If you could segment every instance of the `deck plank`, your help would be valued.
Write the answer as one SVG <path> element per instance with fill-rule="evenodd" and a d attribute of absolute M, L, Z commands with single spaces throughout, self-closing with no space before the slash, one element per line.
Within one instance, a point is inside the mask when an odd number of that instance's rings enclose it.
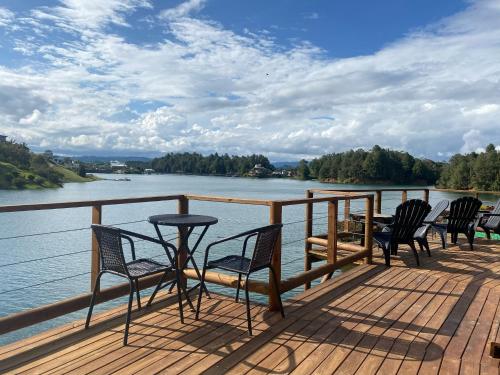
<path fill-rule="evenodd" d="M 215 295 L 211 300 L 204 299 L 199 321 L 193 320 L 193 313 L 186 309 L 186 324 L 180 324 L 175 298 L 164 298 L 151 308 L 133 314 L 128 347 L 122 347 L 125 310 L 123 306 L 96 315 L 90 330 L 83 330 L 82 320 L 0 348 L 0 373 L 28 373 L 61 374 L 65 373 L 120 374 L 176 373 L 191 374 L 279 374 L 357 374 L 499 374 L 500 360 L 489 357 L 489 342 L 500 339 L 500 242 L 479 239 L 473 252 L 462 245 L 441 250 L 437 241 L 431 241 L 432 257 L 421 255 L 422 267 L 415 267 L 413 256 L 404 246 L 393 260 L 391 268 L 385 268 L 380 252 L 374 256 L 375 265 L 363 265 L 295 296 L 285 303 L 286 319 L 258 304 L 252 303 L 254 337 L 248 337 L 244 304 L 234 302 L 231 297 Z"/>

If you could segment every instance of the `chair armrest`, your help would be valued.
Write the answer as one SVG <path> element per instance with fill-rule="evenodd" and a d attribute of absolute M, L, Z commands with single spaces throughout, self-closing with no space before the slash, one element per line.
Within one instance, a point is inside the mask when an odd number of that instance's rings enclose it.
<path fill-rule="evenodd" d="M 170 261 L 172 261 L 170 254 L 168 252 L 169 249 L 173 251 L 174 257 L 177 257 L 178 251 L 177 253 L 177 248 L 173 245 L 165 241 L 162 241 L 158 239 L 142 234 L 122 229 L 120 229 L 120 234 L 123 238 L 123 236 L 128 237 L 134 237 L 146 241 L 158 244 L 162 246 L 163 246 L 166 251 Z"/>
<path fill-rule="evenodd" d="M 133 261 L 134 260 L 136 260 L 135 247 L 134 243 L 131 237 L 123 234 L 120 234 L 120 237 L 127 240 L 130 244 L 132 256 Z"/>

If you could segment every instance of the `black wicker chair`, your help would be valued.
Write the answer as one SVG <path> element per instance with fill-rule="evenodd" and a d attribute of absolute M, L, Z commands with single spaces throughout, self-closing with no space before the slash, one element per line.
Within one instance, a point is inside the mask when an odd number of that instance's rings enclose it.
<path fill-rule="evenodd" d="M 500 234 L 500 198 L 496 203 L 496 204 L 492 212 L 483 214 L 479 221 L 478 227 L 482 228 L 485 233 L 487 238 L 491 240 L 491 232 L 498 234 Z"/>
<path fill-rule="evenodd" d="M 247 317 L 249 335 L 252 335 L 248 281 L 250 274 L 266 268 L 269 268 L 273 275 L 274 287 L 279 304 L 282 317 L 284 317 L 284 311 L 280 296 L 279 287 L 274 269 L 271 264 L 276 242 L 280 233 L 282 226 L 281 224 L 275 224 L 247 231 L 212 243 L 206 248 L 201 284 L 205 285 L 205 275 L 207 269 L 217 268 L 232 272 L 238 273 L 238 283 L 235 300 L 238 301 L 242 275 L 245 275 L 245 290 Z M 232 255 L 208 262 L 209 251 L 214 246 L 232 240 L 238 239 L 245 236 L 241 255 Z M 248 241 L 255 236 L 255 244 L 252 257 L 245 257 Z M 196 320 L 199 316 L 202 293 L 199 292 L 196 313 Z"/>
<path fill-rule="evenodd" d="M 405 244 L 409 245 L 413 252 L 416 260 L 417 265 L 420 265 L 418 254 L 415 247 L 414 240 L 414 233 L 422 224 L 424 219 L 431 209 L 429 204 L 423 200 L 413 199 L 400 204 L 396 209 L 393 223 L 389 225 L 381 232 L 376 232 L 372 235 L 374 240 L 383 251 L 386 265 L 390 267 L 390 254 L 397 254 L 398 244 Z"/>
<path fill-rule="evenodd" d="M 458 234 L 461 233 L 467 237 L 471 250 L 473 250 L 473 243 L 475 234 L 476 220 L 477 215 L 482 203 L 480 200 L 472 197 L 463 197 L 451 202 L 449 214 L 447 220 L 447 224 L 433 224 L 432 228 L 438 232 L 442 237 L 446 238 L 448 232 L 451 234 L 451 243 L 456 244 L 458 239 Z"/>
<path fill-rule="evenodd" d="M 431 256 L 430 249 L 427 239 L 428 232 L 437 221 L 440 215 L 448 208 L 449 204 L 449 200 L 442 200 L 436 204 L 425 218 L 421 227 L 415 232 L 414 237 L 422 251 L 426 250 L 429 256 Z M 443 249 L 445 248 L 446 244 L 446 236 L 442 232 L 438 232 L 441 238 Z"/>
<path fill-rule="evenodd" d="M 128 279 L 130 289 L 124 336 L 124 345 L 127 345 L 128 335 L 133 298 L 135 292 L 137 296 L 138 309 L 141 309 L 139 286 L 139 279 L 143 277 L 160 273 L 164 273 L 154 292 L 151 296 L 147 304 L 149 306 L 155 296 L 161 285 L 166 279 L 169 273 L 175 273 L 177 285 L 184 285 L 179 283 L 179 276 L 176 270 L 177 249 L 173 245 L 151 237 L 117 228 L 100 225 L 92 225 L 92 229 L 98 242 L 101 265 L 101 270 L 97 277 L 95 287 L 93 292 L 85 325 L 86 330 L 89 326 L 99 284 L 101 278 L 104 273 L 108 273 Z M 158 244 L 164 247 L 170 265 L 162 264 L 151 259 L 141 258 L 136 260 L 135 248 L 132 237 Z M 123 239 L 127 240 L 130 244 L 132 256 L 132 261 L 126 262 L 124 255 L 122 243 Z M 181 322 L 184 322 L 183 317 L 183 309 L 180 289 L 178 287 L 178 299 Z M 183 288 L 188 303 L 194 308 L 184 287 Z M 173 254 L 169 254 L 171 249 Z"/>

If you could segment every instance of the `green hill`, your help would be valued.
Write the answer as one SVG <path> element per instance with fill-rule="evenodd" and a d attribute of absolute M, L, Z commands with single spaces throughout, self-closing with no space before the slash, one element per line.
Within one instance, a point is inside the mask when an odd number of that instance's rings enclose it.
<path fill-rule="evenodd" d="M 73 171 L 56 164 L 47 159 L 46 157 L 32 153 L 26 145 L 13 142 L 4 142 L 0 144 L 0 189 L 36 189 L 61 187 L 63 183 L 70 182 L 88 182 L 98 179 L 92 175 L 83 177 Z"/>

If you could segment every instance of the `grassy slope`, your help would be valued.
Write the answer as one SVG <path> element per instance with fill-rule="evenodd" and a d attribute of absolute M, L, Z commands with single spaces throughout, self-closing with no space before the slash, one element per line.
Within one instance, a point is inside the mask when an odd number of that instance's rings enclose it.
<path fill-rule="evenodd" d="M 31 182 L 28 177 L 31 175 L 35 178 L 39 176 L 30 171 L 22 170 L 10 163 L 0 161 L 0 189 L 19 189 L 11 181 L 10 183 L 4 178 L 8 174 L 16 174 L 25 181 L 24 185 L 22 189 L 56 188 L 58 185 L 45 180 L 43 184 L 38 184 Z M 94 176 L 82 177 L 70 170 L 58 165 L 55 165 L 51 167 L 63 176 L 63 182 L 88 182 L 97 180 L 98 178 Z"/>
<path fill-rule="evenodd" d="M 64 176 L 63 177 L 64 182 L 90 182 L 99 179 L 94 176 L 90 175 L 86 177 L 82 177 L 73 171 L 58 165 L 54 165 L 53 164 L 52 169 Z"/>

